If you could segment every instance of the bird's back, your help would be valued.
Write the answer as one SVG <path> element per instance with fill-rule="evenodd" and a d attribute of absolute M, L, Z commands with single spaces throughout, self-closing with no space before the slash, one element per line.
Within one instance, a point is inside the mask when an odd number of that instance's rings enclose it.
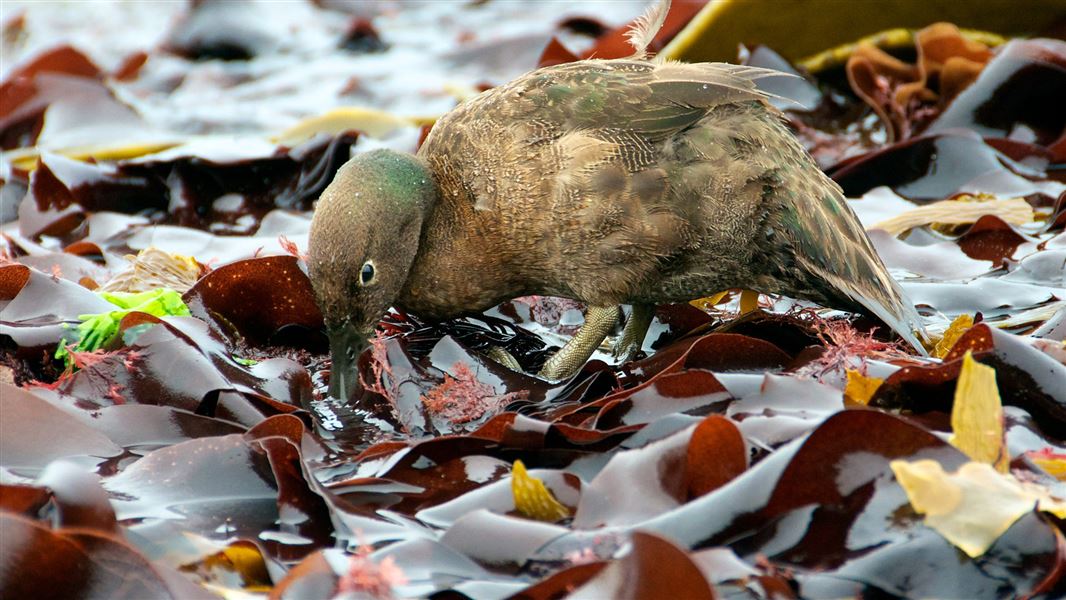
<path fill-rule="evenodd" d="M 471 99 L 439 120 L 420 151 L 437 179 L 442 200 L 428 223 L 413 281 L 426 305 L 461 295 L 470 309 L 485 308 L 507 297 L 531 292 L 567 296 L 593 304 L 680 301 L 734 286 L 807 298 L 827 305 L 872 312 L 903 333 L 918 320 L 870 244 L 839 188 L 817 168 L 754 83 L 778 72 L 718 63 L 683 64 L 630 60 L 585 61 L 541 69 Z M 472 273 L 466 287 L 428 292 L 433 275 L 445 269 Z"/>
<path fill-rule="evenodd" d="M 590 302 L 623 302 L 644 284 L 655 280 L 670 263 L 705 244 L 704 224 L 709 217 L 740 206 L 729 193 L 705 207 L 698 192 L 730 187 L 724 181 L 737 175 L 723 164 L 699 185 L 689 185 L 701 167 L 717 160 L 718 141 L 704 143 L 699 134 L 720 118 L 739 126 L 750 112 L 769 113 L 752 80 L 770 72 L 732 65 L 656 64 L 637 60 L 585 61 L 541 69 L 468 101 L 438 121 L 420 152 L 436 176 L 443 195 L 434 227 L 427 229 L 427 248 L 473 263 L 474 255 L 490 251 L 506 269 L 542 292 L 575 297 Z M 470 240 L 455 239 L 474 232 Z"/>

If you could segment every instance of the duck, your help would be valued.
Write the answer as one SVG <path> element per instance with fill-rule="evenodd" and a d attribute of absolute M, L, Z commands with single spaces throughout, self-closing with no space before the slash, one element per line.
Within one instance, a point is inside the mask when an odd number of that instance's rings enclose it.
<path fill-rule="evenodd" d="M 615 355 L 626 360 L 639 351 L 658 304 L 684 302 L 734 287 L 789 297 L 877 318 L 923 355 L 925 335 L 920 315 L 888 271 L 837 184 L 818 168 L 756 82 L 783 72 L 726 63 L 682 63 L 651 56 L 647 48 L 669 11 L 669 0 L 650 6 L 627 33 L 634 54 L 622 59 L 588 59 L 535 70 L 465 101 L 438 119 L 415 155 L 383 148 L 358 154 L 341 166 L 316 203 L 309 235 L 307 269 L 331 344 L 330 396 L 347 401 L 358 387 L 357 359 L 383 316 L 392 307 L 434 320 L 485 310 L 518 296 L 543 295 L 574 299 L 587 305 L 584 324 L 544 365 L 538 375 L 554 381 L 574 376 L 618 324 L 621 304 L 633 307 L 614 345 Z"/>

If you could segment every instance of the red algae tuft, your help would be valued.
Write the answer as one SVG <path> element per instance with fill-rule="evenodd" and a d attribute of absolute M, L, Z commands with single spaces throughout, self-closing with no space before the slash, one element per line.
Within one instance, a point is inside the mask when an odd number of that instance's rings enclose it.
<path fill-rule="evenodd" d="M 407 583 L 407 578 L 392 556 L 387 556 L 379 562 L 375 562 L 370 556 L 373 549 L 368 545 L 361 545 L 349 559 L 348 569 L 340 578 L 338 582 L 336 597 L 346 597 L 350 595 L 358 598 L 367 597 L 377 600 L 388 600 L 394 598 L 393 588 Z"/>
<path fill-rule="evenodd" d="M 499 411 L 504 405 L 529 395 L 525 390 L 498 394 L 492 386 L 478 380 L 474 372 L 464 362 L 455 364 L 452 374 L 445 374 L 444 381 L 427 392 L 421 399 L 425 407 L 432 413 L 446 419 L 455 424 L 468 423 L 482 418 L 486 413 Z"/>

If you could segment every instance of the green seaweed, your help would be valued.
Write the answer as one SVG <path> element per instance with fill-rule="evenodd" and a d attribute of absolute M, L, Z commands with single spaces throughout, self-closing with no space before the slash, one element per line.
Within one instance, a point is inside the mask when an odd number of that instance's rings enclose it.
<path fill-rule="evenodd" d="M 133 312 L 143 312 L 157 317 L 172 316 L 190 316 L 190 311 L 177 292 L 166 288 L 158 288 L 153 290 L 137 293 L 111 292 L 97 292 L 102 298 L 120 308 L 116 310 L 97 314 L 86 314 L 77 316 L 82 322 L 75 328 L 73 336 L 60 341 L 54 357 L 64 361 L 66 367 L 71 370 L 74 366 L 72 352 L 93 352 L 113 341 L 118 334 L 119 323 L 127 315 Z"/>

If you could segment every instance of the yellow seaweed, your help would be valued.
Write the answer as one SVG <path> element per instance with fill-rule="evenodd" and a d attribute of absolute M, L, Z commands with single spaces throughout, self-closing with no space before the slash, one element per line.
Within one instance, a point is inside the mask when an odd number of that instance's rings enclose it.
<path fill-rule="evenodd" d="M 532 519 L 549 522 L 555 522 L 570 516 L 570 512 L 568 508 L 560 503 L 546 487 L 543 482 L 529 475 L 522 461 L 516 460 L 512 469 L 512 491 L 516 510 L 521 514 Z"/>

